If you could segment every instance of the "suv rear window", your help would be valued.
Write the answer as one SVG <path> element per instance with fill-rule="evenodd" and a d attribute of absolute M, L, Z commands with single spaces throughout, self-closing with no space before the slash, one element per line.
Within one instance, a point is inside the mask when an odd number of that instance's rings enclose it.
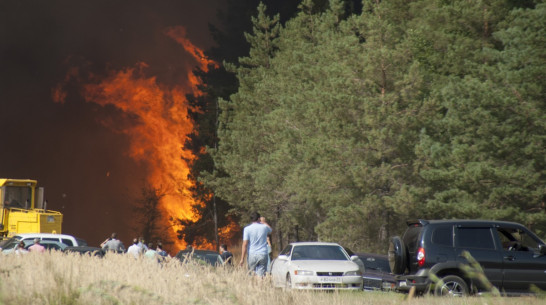
<path fill-rule="evenodd" d="M 463 248 L 472 248 L 491 249 L 495 249 L 493 238 L 490 228 L 478 228 L 461 227 L 457 228 L 456 237 L 457 246 Z"/>
<path fill-rule="evenodd" d="M 452 226 L 442 226 L 435 229 L 432 234 L 432 243 L 435 244 L 449 246 L 453 246 L 453 231 Z"/>

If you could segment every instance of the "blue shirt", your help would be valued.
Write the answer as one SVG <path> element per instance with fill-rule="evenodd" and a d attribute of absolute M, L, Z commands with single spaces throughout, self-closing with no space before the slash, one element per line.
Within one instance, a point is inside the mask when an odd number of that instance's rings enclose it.
<path fill-rule="evenodd" d="M 243 241 L 248 241 L 248 255 L 259 254 L 268 254 L 267 243 L 267 236 L 271 233 L 272 229 L 268 226 L 264 224 L 258 223 L 252 223 L 244 228 L 243 233 Z"/>

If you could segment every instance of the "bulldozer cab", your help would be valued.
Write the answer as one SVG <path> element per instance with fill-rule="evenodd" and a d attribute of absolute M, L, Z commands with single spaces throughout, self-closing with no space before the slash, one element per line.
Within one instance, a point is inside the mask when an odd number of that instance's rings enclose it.
<path fill-rule="evenodd" d="M 5 185 L 0 188 L 1 203 L 2 201 L 4 208 L 13 208 L 24 209 L 28 210 L 34 208 L 30 205 L 32 205 L 33 189 L 32 185 Z"/>
<path fill-rule="evenodd" d="M 46 210 L 43 198 L 43 188 L 37 188 L 37 181 L 25 179 L 0 179 L 0 238 L 9 237 L 19 233 L 61 233 L 62 215 L 60 212 Z"/>

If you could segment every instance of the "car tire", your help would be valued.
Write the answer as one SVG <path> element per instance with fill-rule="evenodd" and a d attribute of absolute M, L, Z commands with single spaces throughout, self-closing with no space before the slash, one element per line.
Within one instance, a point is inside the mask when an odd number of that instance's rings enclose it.
<path fill-rule="evenodd" d="M 434 296 L 448 296 L 459 297 L 468 296 L 470 291 L 467 283 L 461 278 L 457 276 L 453 275 L 449 275 L 442 278 L 440 282 L 435 285 L 434 290 Z"/>
<path fill-rule="evenodd" d="M 396 236 L 391 238 L 389 246 L 388 255 L 389 265 L 393 274 L 403 274 L 407 267 L 407 251 L 405 245 L 403 241 L 400 237 Z"/>

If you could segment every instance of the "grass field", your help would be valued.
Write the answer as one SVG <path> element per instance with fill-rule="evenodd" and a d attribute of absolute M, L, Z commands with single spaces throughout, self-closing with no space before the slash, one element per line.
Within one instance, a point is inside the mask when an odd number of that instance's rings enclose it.
<path fill-rule="evenodd" d="M 147 260 L 136 260 L 129 256 L 111 254 L 102 259 L 74 254 L 70 255 L 55 252 L 43 254 L 30 253 L 20 256 L 12 255 L 0 256 L 0 304 L 15 305 L 44 304 L 129 304 L 133 305 L 170 304 L 299 304 L 307 305 L 324 304 L 337 304 L 341 305 L 354 304 L 454 304 L 523 305 L 546 304 L 546 300 L 534 297 L 516 298 L 473 297 L 465 298 L 435 298 L 431 297 L 407 299 L 404 294 L 373 292 L 343 292 L 339 293 L 286 291 L 272 288 L 269 279 L 262 280 L 250 277 L 242 270 L 238 268 L 230 269 L 216 268 L 194 264 L 182 264 L 174 260 L 161 265 Z"/>

